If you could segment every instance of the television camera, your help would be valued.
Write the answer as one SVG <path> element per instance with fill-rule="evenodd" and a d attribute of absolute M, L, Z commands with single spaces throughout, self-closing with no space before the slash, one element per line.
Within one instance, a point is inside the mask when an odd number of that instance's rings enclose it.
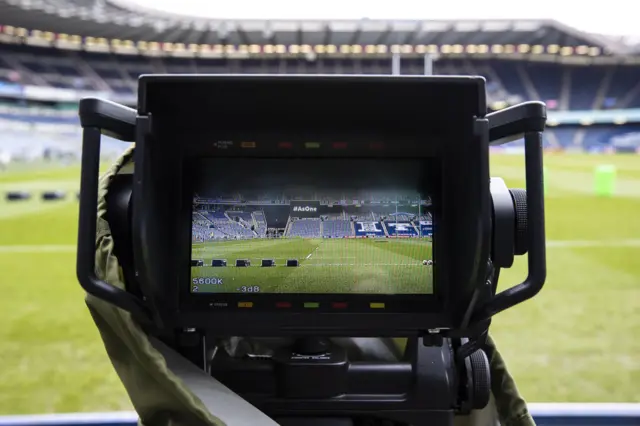
<path fill-rule="evenodd" d="M 382 419 L 390 424 L 451 425 L 454 417 L 486 406 L 490 397 L 490 363 L 483 349 L 492 316 L 538 294 L 546 277 L 541 135 L 547 118 L 544 103 L 529 102 L 488 114 L 483 77 L 372 76 L 150 75 L 140 77 L 137 110 L 91 97 L 80 102 L 83 142 L 77 274 L 81 286 L 90 294 L 130 313 L 146 333 L 182 357 L 280 424 L 295 425 L 354 424 L 363 419 Z M 107 214 L 126 288 L 118 288 L 95 275 L 96 205 L 102 134 L 135 143 L 131 169 L 114 176 L 106 196 Z M 523 136 L 526 162 L 526 190 L 509 189 L 501 178 L 490 177 L 489 148 Z M 497 293 L 498 274 L 522 254 L 528 254 L 528 277 L 521 283 Z M 394 360 L 357 356 L 341 343 L 359 340 L 385 342 Z M 252 342 L 250 349 L 238 352 L 238 341 Z M 402 351 L 392 345 L 400 338 L 407 340 Z"/>

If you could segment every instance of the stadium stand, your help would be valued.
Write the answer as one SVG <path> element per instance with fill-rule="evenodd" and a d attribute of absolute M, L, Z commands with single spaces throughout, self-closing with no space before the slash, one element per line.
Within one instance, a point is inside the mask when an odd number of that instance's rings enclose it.
<path fill-rule="evenodd" d="M 239 239 L 246 238 L 251 238 L 255 236 L 255 235 L 251 230 L 244 227 L 238 223 L 231 221 L 226 222 L 218 222 L 215 226 L 218 230 L 227 235 L 231 238 Z"/>
<path fill-rule="evenodd" d="M 280 229 L 280 232 L 272 232 L 269 237 L 302 238 L 341 238 L 364 237 L 409 236 L 426 236 L 431 234 L 431 218 L 429 214 L 418 215 L 404 212 L 379 213 L 372 210 L 385 212 L 396 207 L 389 205 L 381 205 L 377 199 L 372 200 L 372 204 L 365 206 L 358 204 L 357 200 L 345 201 L 343 206 L 335 206 L 336 200 L 329 197 L 324 197 L 325 201 L 320 204 L 322 210 L 329 212 L 321 214 L 319 218 L 297 218 L 289 215 L 290 204 L 275 206 L 271 203 L 257 202 L 243 202 L 243 211 L 238 210 L 235 202 L 222 202 L 211 199 L 199 198 L 198 202 L 200 206 L 193 214 L 194 240 L 221 239 L 267 238 L 268 228 Z M 273 215 L 283 215 L 282 226 L 275 223 L 268 225 L 265 213 L 262 209 L 270 208 Z M 362 210 L 360 214 L 348 214 L 347 210 Z M 406 208 L 412 203 L 407 201 Z M 239 198 L 246 198 L 244 193 Z"/>
<path fill-rule="evenodd" d="M 432 219 L 431 215 L 422 215 L 413 221 L 413 222 L 420 232 L 420 236 L 433 236 L 433 226 Z"/>
<path fill-rule="evenodd" d="M 267 221 L 265 216 L 262 211 L 256 211 L 252 213 L 254 223 L 256 224 L 255 230 L 257 237 L 265 237 L 267 232 Z"/>
<path fill-rule="evenodd" d="M 214 224 L 218 222 L 224 221 L 228 221 L 230 219 L 225 215 L 224 211 L 202 211 L 201 213 L 203 216 Z"/>
<path fill-rule="evenodd" d="M 194 241 L 202 242 L 209 241 L 215 239 L 222 239 L 229 237 L 216 229 L 208 226 L 203 226 L 199 224 L 193 223 L 192 226 L 192 235 Z"/>
<path fill-rule="evenodd" d="M 250 225 L 238 222 L 233 219 L 223 211 L 201 211 L 200 214 L 210 222 L 210 229 L 213 229 L 214 238 L 243 239 L 256 237 L 256 234 L 250 229 Z"/>
<path fill-rule="evenodd" d="M 303 219 L 299 219 L 290 221 L 286 235 L 288 237 L 318 238 L 322 236 L 322 223 L 319 219 L 311 218 L 307 218 Z"/>
<path fill-rule="evenodd" d="M 412 220 L 414 216 L 414 215 L 407 213 L 393 213 L 389 214 L 389 220 L 394 221 L 404 222 L 408 222 Z"/>
<path fill-rule="evenodd" d="M 372 221 L 370 220 L 376 221 L 380 219 L 379 215 L 375 213 L 371 212 L 372 213 L 356 215 L 351 215 L 350 217 L 352 221 Z"/>
<path fill-rule="evenodd" d="M 228 236 L 216 228 L 212 220 L 207 217 L 206 213 L 198 212 L 192 212 L 192 232 L 194 240 L 199 241 L 207 241 L 213 239 L 228 238 Z"/>
<path fill-rule="evenodd" d="M 95 0 L 0 0 L 0 130 L 4 135 L 0 156 L 27 160 L 44 156 L 73 157 L 79 152 L 77 101 L 84 96 L 99 96 L 134 106 L 138 75 L 146 73 L 223 73 L 434 74 L 441 75 L 476 74 L 486 77 L 490 109 L 499 109 L 524 100 L 542 100 L 548 104 L 550 129 L 545 133 L 545 147 L 558 150 L 569 149 L 592 151 L 621 150 L 627 151 L 640 150 L 637 134 L 640 128 L 640 47 L 627 40 L 615 39 L 582 32 L 550 20 L 530 20 L 468 21 L 462 28 L 457 21 L 378 21 L 348 20 L 319 26 L 308 21 L 208 20 L 197 17 L 180 17 L 134 7 L 125 1 Z M 108 140 L 103 145 L 103 154 L 111 156 L 122 150 L 122 145 Z M 593 111 L 610 114 L 594 122 Z M 517 141 L 506 149 L 522 149 Z"/>
<path fill-rule="evenodd" d="M 39 47 L 4 44 L 0 46 L 0 76 L 15 75 L 24 83 L 67 89 L 107 91 L 132 99 L 136 89 L 136 80 L 143 73 L 225 73 L 230 72 L 253 73 L 325 73 L 392 74 L 392 61 L 366 58 L 359 59 L 357 67 L 346 69 L 342 61 L 332 60 L 307 61 L 303 59 L 281 59 L 275 58 L 258 60 L 217 58 L 154 58 L 113 54 L 99 54 L 87 52 L 70 52 Z M 433 73 L 441 75 L 453 75 L 466 74 L 483 75 L 488 81 L 487 86 L 490 102 L 494 104 L 504 102 L 511 104 L 526 100 L 542 100 L 549 103 L 550 109 L 565 110 L 584 110 L 616 107 L 631 108 L 640 106 L 640 87 L 636 78 L 637 66 L 568 66 L 556 63 L 543 64 L 495 60 L 481 60 L 470 58 L 464 60 L 443 58 L 433 63 Z M 419 58 L 408 58 L 403 60 L 403 74 L 418 75 L 424 73 L 423 60 Z M 307 62 L 303 67 L 301 61 Z"/>
<path fill-rule="evenodd" d="M 355 237 L 384 237 L 387 235 L 384 228 L 380 222 L 376 221 L 355 221 L 354 223 Z"/>
<path fill-rule="evenodd" d="M 402 237 L 411 237 L 419 235 L 418 231 L 411 222 L 391 221 L 384 221 L 384 225 L 389 236 Z"/>
<path fill-rule="evenodd" d="M 239 222 L 242 226 L 250 228 L 250 227 L 255 226 L 251 212 L 228 211 L 227 212 L 227 216 L 233 221 Z"/>
<path fill-rule="evenodd" d="M 237 202 L 222 201 L 208 198 L 198 198 L 198 206 L 193 214 L 193 226 L 206 234 L 204 238 L 231 238 L 235 239 L 248 238 L 267 238 L 268 227 L 281 230 L 280 237 L 328 238 L 375 237 L 400 236 L 425 236 L 431 234 L 431 217 L 429 213 L 417 214 L 404 211 L 396 212 L 398 205 L 392 204 L 382 204 L 376 196 L 364 206 L 358 200 L 344 201 L 338 206 L 336 197 L 322 196 L 325 201 L 320 202 L 321 214 L 316 218 L 301 218 L 290 215 L 290 204 L 275 205 L 269 201 L 242 202 L 242 211 L 238 209 Z M 270 215 L 282 217 L 281 225 L 275 222 L 268 226 L 264 209 L 270 209 Z M 416 207 L 412 201 L 408 200 L 400 203 L 403 209 Z M 237 196 L 242 199 L 247 199 L 246 194 L 242 193 Z M 280 233 L 272 232 L 271 237 L 276 236 Z"/>
<path fill-rule="evenodd" d="M 342 219 L 331 219 L 325 220 L 322 224 L 322 236 L 326 238 L 343 238 L 347 237 L 354 236 L 354 232 L 352 228 L 352 224 L 350 221 Z"/>

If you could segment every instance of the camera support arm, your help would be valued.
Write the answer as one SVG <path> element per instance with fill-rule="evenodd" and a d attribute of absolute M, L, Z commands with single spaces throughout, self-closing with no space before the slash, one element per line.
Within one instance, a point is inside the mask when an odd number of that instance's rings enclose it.
<path fill-rule="evenodd" d="M 472 322 L 477 322 L 485 320 L 500 312 L 535 296 L 543 287 L 546 277 L 546 250 L 544 216 L 544 200 L 542 172 L 543 168 L 542 134 L 546 121 L 546 108 L 543 102 L 527 102 L 488 115 L 490 145 L 496 146 L 524 137 L 525 145 L 526 195 L 528 259 L 528 275 L 525 281 L 498 294 L 478 309 L 473 317 Z"/>

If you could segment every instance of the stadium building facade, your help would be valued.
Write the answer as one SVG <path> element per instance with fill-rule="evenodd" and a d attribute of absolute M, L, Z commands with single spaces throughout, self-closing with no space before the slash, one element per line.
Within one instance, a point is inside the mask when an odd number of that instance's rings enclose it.
<path fill-rule="evenodd" d="M 84 96 L 98 96 L 131 105 L 135 104 L 138 75 L 152 73 L 368 74 L 437 75 L 481 75 L 486 77 L 489 103 L 494 111 L 525 100 L 545 101 L 550 114 L 544 143 L 547 149 L 588 151 L 637 152 L 640 146 L 640 46 L 572 29 L 552 20 L 447 21 L 256 21 L 192 19 L 130 8 L 125 2 L 57 0 L 39 1 L 0 1 L 0 128 L 4 135 L 0 151 L 14 158 L 73 156 L 79 152 L 77 101 Z M 122 145 L 106 142 L 103 152 L 116 154 Z M 519 141 L 501 149 L 520 149 Z"/>

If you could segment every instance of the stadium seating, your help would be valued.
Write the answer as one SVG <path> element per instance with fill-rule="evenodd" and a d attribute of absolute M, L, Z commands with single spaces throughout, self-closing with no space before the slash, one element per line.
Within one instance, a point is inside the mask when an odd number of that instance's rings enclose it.
<path fill-rule="evenodd" d="M 287 236 L 292 237 L 317 238 L 321 236 L 321 223 L 319 219 L 300 219 L 291 221 L 288 229 Z"/>
<path fill-rule="evenodd" d="M 385 221 L 384 224 L 389 235 L 390 236 L 404 237 L 419 236 L 418 232 L 411 222 L 391 221 Z"/>
<path fill-rule="evenodd" d="M 217 231 L 216 238 L 244 239 L 256 237 L 256 234 L 250 229 L 250 225 L 247 227 L 240 223 L 233 220 L 223 211 L 204 211 L 199 213 L 209 221 L 210 221 L 212 227 Z"/>
<path fill-rule="evenodd" d="M 640 107 L 640 81 L 638 81 L 638 69 L 635 67 L 625 67 L 621 66 L 614 69 L 612 73 L 608 90 L 603 98 L 603 102 L 596 106 L 603 109 L 624 108 L 636 108 Z"/>
<path fill-rule="evenodd" d="M 593 67 L 579 67 L 575 68 L 565 68 L 569 71 L 563 74 L 569 74 L 564 78 L 571 78 L 568 82 L 570 89 L 568 93 L 568 109 L 573 110 L 589 110 L 599 108 L 596 105 L 598 99 L 598 95 L 597 91 L 585 90 L 585 87 L 590 88 L 590 87 L 599 88 L 601 83 L 607 75 L 609 70 L 607 68 Z"/>
<path fill-rule="evenodd" d="M 255 231 L 258 237 L 265 237 L 267 232 L 267 223 L 266 218 L 263 212 L 260 211 L 252 212 L 253 218 L 257 226 L 256 227 Z"/>
<path fill-rule="evenodd" d="M 238 211 L 231 212 L 227 211 L 227 216 L 233 221 L 237 222 L 245 228 L 251 229 L 253 226 L 255 229 L 255 224 L 251 212 L 236 212 Z"/>
<path fill-rule="evenodd" d="M 202 242 L 217 239 L 221 239 L 228 238 L 227 235 L 214 228 L 211 228 L 207 226 L 203 226 L 194 222 L 192 225 L 192 232 L 193 240 Z"/>
<path fill-rule="evenodd" d="M 385 237 L 386 235 L 383 227 L 381 223 L 377 221 L 354 221 L 355 237 Z"/>
<path fill-rule="evenodd" d="M 15 44 L 0 44 L 0 81 L 16 84 L 109 92 L 134 99 L 138 76 L 143 73 L 177 73 L 204 72 L 208 73 L 245 72 L 271 73 L 294 72 L 302 67 L 298 59 L 243 60 L 219 58 L 201 58 L 157 57 L 76 51 Z M 574 110 L 640 108 L 640 82 L 637 77 L 639 67 L 630 65 L 601 65 L 588 67 L 576 65 L 497 60 L 463 60 L 447 58 L 434 62 L 434 73 L 446 75 L 476 73 L 486 77 L 490 103 L 498 100 L 515 101 L 534 99 L 545 101 L 550 110 Z M 0 154 L 16 159 L 42 158 L 46 148 L 64 156 L 77 156 L 79 152 L 80 133 L 76 104 L 63 102 L 54 107 L 14 99 L 0 98 L 0 130 L 4 136 Z M 638 131 L 638 126 L 611 126 L 607 132 L 602 128 L 550 127 L 544 136 L 546 147 L 593 151 L 606 149 L 613 137 Z M 390 60 L 364 59 L 352 71 L 366 74 L 391 72 Z M 348 72 L 336 59 L 310 63 L 304 65 L 305 72 Z M 126 147 L 121 143 L 105 138 L 102 148 L 103 155 L 111 157 L 121 152 Z M 403 69 L 408 73 L 418 74 L 421 69 L 420 60 L 407 58 L 403 60 Z M 357 214 L 356 220 L 379 220 L 380 217 Z M 122 14 L 129 16 L 129 11 L 114 11 L 115 15 Z M 243 220 L 252 224 L 251 218 L 245 216 Z M 516 149 L 522 144 L 516 143 L 510 146 Z M 365 199 L 355 194 L 353 199 Z"/>
<path fill-rule="evenodd" d="M 432 221 L 432 217 L 430 213 L 426 213 L 428 214 L 424 214 L 417 217 L 416 220 L 423 221 Z"/>
<path fill-rule="evenodd" d="M 350 221 L 342 219 L 330 219 L 324 221 L 322 225 L 322 236 L 326 238 L 341 238 L 346 237 L 353 236 L 352 226 Z"/>
<path fill-rule="evenodd" d="M 388 215 L 390 221 L 409 222 L 415 216 L 407 213 L 393 213 Z"/>
<path fill-rule="evenodd" d="M 430 214 L 428 215 L 421 215 L 412 222 L 418 229 L 421 236 L 431 236 L 433 233 L 433 227 L 432 218 Z"/>
<path fill-rule="evenodd" d="M 303 59 L 243 60 L 208 58 L 166 58 L 59 50 L 41 47 L 0 44 L 0 77 L 15 73 L 21 83 L 73 89 L 106 90 L 125 95 L 134 96 L 138 76 L 144 73 L 226 73 L 231 72 L 254 73 L 336 73 L 391 74 L 391 61 L 375 59 L 359 60 L 357 68 L 349 69 L 344 63 L 329 59 L 321 62 L 309 63 Z M 555 108 L 560 110 L 623 107 L 640 107 L 640 84 L 637 80 L 638 68 L 633 66 L 569 66 L 551 63 L 528 63 L 517 61 L 440 59 L 434 63 L 434 73 L 442 75 L 477 74 L 486 77 L 489 103 L 500 101 L 514 103 L 526 100 L 541 100 L 549 103 L 551 109 Z M 424 68 L 421 59 L 407 59 L 403 61 L 403 74 L 423 74 Z"/>
<path fill-rule="evenodd" d="M 221 221 L 215 223 L 215 228 L 229 237 L 238 239 L 245 238 L 251 238 L 255 236 L 255 235 L 251 230 L 244 227 L 240 224 L 236 222 L 230 221 L 225 222 Z"/>
<path fill-rule="evenodd" d="M 253 220 L 251 212 L 233 212 L 227 211 L 227 215 L 232 219 L 238 218 L 243 221 L 247 223 L 252 223 Z"/>
<path fill-rule="evenodd" d="M 203 216 L 204 216 L 208 219 L 215 224 L 216 223 L 220 221 L 229 221 L 229 218 L 225 215 L 224 211 L 205 211 L 207 212 L 202 212 Z"/>
<path fill-rule="evenodd" d="M 350 218 L 354 221 L 374 221 L 379 220 L 379 215 L 372 213 L 368 213 L 370 214 L 351 215 Z"/>

